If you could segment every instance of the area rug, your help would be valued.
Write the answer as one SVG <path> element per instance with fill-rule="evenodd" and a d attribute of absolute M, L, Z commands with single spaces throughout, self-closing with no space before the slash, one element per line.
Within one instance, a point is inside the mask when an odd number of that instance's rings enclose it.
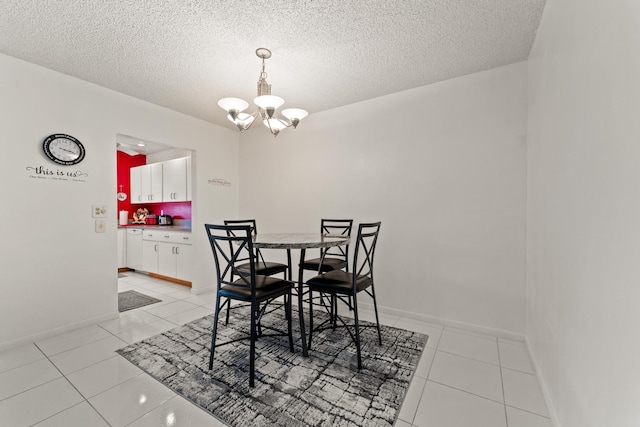
<path fill-rule="evenodd" d="M 123 312 L 144 306 L 156 303 L 162 301 L 160 300 L 143 294 L 132 290 L 131 290 L 118 293 L 118 308 L 119 312 Z"/>
<path fill-rule="evenodd" d="M 376 328 L 368 328 L 361 334 L 363 368 L 358 372 L 355 346 L 346 330 L 341 328 L 314 333 L 309 357 L 302 357 L 298 339 L 294 353 L 290 353 L 287 337 L 262 337 L 256 342 L 255 387 L 250 389 L 248 368 L 249 340 L 244 340 L 216 348 L 213 370 L 208 371 L 208 363 L 213 317 L 210 315 L 118 350 L 118 353 L 171 389 L 199 406 L 230 426 L 393 426 L 428 338 L 426 335 L 381 325 L 383 346 L 378 346 Z M 219 323 L 218 344 L 248 333 L 248 307 L 231 309 L 229 324 L 225 327 L 222 315 Z M 263 325 L 280 327 L 286 324 L 281 309 L 262 319 Z M 327 315 L 314 311 L 314 325 L 326 319 Z M 294 338 L 300 332 L 294 327 Z"/>

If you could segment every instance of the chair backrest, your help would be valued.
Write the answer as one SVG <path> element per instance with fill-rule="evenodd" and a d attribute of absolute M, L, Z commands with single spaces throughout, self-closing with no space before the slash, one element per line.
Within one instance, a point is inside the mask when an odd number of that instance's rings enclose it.
<path fill-rule="evenodd" d="M 353 221 L 352 219 L 321 219 L 321 235 L 351 236 Z M 321 250 L 321 256 L 326 256 L 328 255 L 342 259 L 348 263 L 349 245 L 345 245 L 343 246 L 337 246 L 324 249 Z"/>
<path fill-rule="evenodd" d="M 250 226 L 252 229 L 252 234 L 253 236 L 257 235 L 257 227 L 255 219 L 247 219 L 245 220 L 224 220 L 224 224 L 228 226 Z M 258 248 L 251 251 L 258 259 L 264 263 L 264 260 L 261 253 Z M 245 256 L 237 259 L 237 262 L 243 262 L 249 260 L 248 254 L 245 253 Z M 233 233 L 231 230 L 229 233 L 230 237 Z M 246 247 L 245 250 L 249 250 Z"/>
<path fill-rule="evenodd" d="M 376 222 L 374 223 L 362 223 L 359 225 L 357 238 L 355 246 L 352 275 L 354 275 L 354 283 L 357 276 L 367 276 L 373 279 L 373 269 L 374 255 L 378 237 L 381 222 Z"/>
<path fill-rule="evenodd" d="M 251 285 L 255 283 L 255 259 L 253 250 L 252 227 L 248 225 L 219 225 L 205 224 L 205 229 L 212 249 L 216 267 L 217 283 L 218 291 L 222 286 L 233 284 L 236 286 L 244 286 L 252 289 L 252 294 L 255 294 L 255 288 Z M 241 271 L 236 268 L 240 256 L 247 256 L 248 253 L 248 257 L 243 259 L 250 261 L 250 269 Z M 240 278 L 234 281 L 235 276 Z"/>

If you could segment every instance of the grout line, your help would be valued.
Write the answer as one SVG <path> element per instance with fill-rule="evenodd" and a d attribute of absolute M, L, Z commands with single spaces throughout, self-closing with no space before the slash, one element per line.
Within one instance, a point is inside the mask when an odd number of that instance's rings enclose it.
<path fill-rule="evenodd" d="M 464 390 L 441 382 L 430 379 L 426 381 L 428 381 L 456 390 L 474 396 L 487 400 L 491 402 L 499 404 L 505 406 L 504 402 L 497 401 L 493 399 Z"/>
<path fill-rule="evenodd" d="M 506 398 L 505 393 L 503 376 L 500 351 L 500 347 L 498 342 L 496 342 L 498 353 L 498 359 L 499 363 L 500 375 L 501 384 L 504 406 L 504 413 L 506 426 L 509 427 L 509 422 L 507 413 L 506 402 Z"/>

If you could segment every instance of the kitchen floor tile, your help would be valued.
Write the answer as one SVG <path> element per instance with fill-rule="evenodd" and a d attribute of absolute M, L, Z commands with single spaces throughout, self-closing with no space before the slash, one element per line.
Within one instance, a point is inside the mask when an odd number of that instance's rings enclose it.
<path fill-rule="evenodd" d="M 0 419 L 4 425 L 13 427 L 28 426 L 43 420 L 68 408 L 82 402 L 83 398 L 71 385 L 65 378 L 59 378 L 52 381 L 22 393 L 16 395 L 0 402 Z"/>
<path fill-rule="evenodd" d="M 49 418 L 35 425 L 34 427 L 109 427 L 106 421 L 85 401 L 84 401 Z"/>
<path fill-rule="evenodd" d="M 164 317 L 187 311 L 198 307 L 197 305 L 178 300 L 158 307 L 147 309 L 149 310 L 146 311 L 159 317 Z"/>
<path fill-rule="evenodd" d="M 117 336 L 128 344 L 131 344 L 161 333 L 177 327 L 177 325 L 168 321 L 162 319 L 151 323 L 138 326 L 124 331 L 117 335 Z"/>
<path fill-rule="evenodd" d="M 397 419 L 394 425 L 396 427 L 412 427 L 412 424 L 406 422 L 400 419 Z"/>
<path fill-rule="evenodd" d="M 0 352 L 0 373 L 9 370 L 31 363 L 46 357 L 32 342 L 30 344 Z"/>
<path fill-rule="evenodd" d="M 427 382 L 412 425 L 419 427 L 461 427 L 465 426 L 482 427 L 507 427 L 504 405 L 443 385 L 428 381 Z"/>
<path fill-rule="evenodd" d="M 502 374 L 505 398 L 505 403 L 510 406 L 544 416 L 548 418 L 548 413 L 539 384 L 535 375 L 520 372 L 504 368 L 502 368 Z"/>
<path fill-rule="evenodd" d="M 140 375 L 101 393 L 89 399 L 89 403 L 107 420 L 110 425 L 114 427 L 125 426 L 159 406 L 177 395 L 148 375 Z"/>
<path fill-rule="evenodd" d="M 194 427 L 200 427 L 204 426 L 211 427 L 223 427 L 227 425 L 219 421 L 208 413 L 179 396 L 176 396 L 132 423 L 127 427 L 171 427 L 175 426 Z"/>
<path fill-rule="evenodd" d="M 113 356 L 116 349 L 126 346 L 126 342 L 110 334 L 109 337 L 68 351 L 56 355 L 51 357 L 51 361 L 58 367 L 62 373 L 66 375 L 101 361 L 109 358 Z"/>
<path fill-rule="evenodd" d="M 416 369 L 415 376 L 423 378 L 427 378 L 435 356 L 436 351 L 434 349 L 426 348 L 423 351 L 423 353 Z"/>
<path fill-rule="evenodd" d="M 126 381 L 141 374 L 143 371 L 122 357 L 117 354 L 110 358 L 75 372 L 67 376 L 69 380 L 85 398 L 90 398 L 110 388 Z"/>
<path fill-rule="evenodd" d="M 551 422 L 549 418 L 538 415 L 515 408 L 508 406 L 507 405 L 506 409 L 508 424 L 509 427 L 553 427 Z"/>
<path fill-rule="evenodd" d="M 7 371 L 0 373 L 0 401 L 17 394 L 44 384 L 62 376 L 62 375 L 48 359 L 42 359 L 35 362 Z"/>
<path fill-rule="evenodd" d="M 398 418 L 409 423 L 413 422 L 426 382 L 426 379 L 414 376 L 412 380 L 399 412 Z"/>
<path fill-rule="evenodd" d="M 165 319 L 166 320 L 177 325 L 181 325 L 206 316 L 214 314 L 212 311 L 203 307 L 198 307 L 193 309 L 183 312 L 175 314 L 170 316 L 166 316 Z"/>
<path fill-rule="evenodd" d="M 498 347 L 496 338 L 490 339 L 482 337 L 461 333 L 445 328 L 441 336 L 438 347 L 438 351 L 442 351 L 466 357 L 495 365 L 499 365 Z"/>
<path fill-rule="evenodd" d="M 96 325 L 95 325 L 73 330 L 41 341 L 37 341 L 36 344 L 47 356 L 50 356 L 61 353 L 80 346 L 106 338 L 112 336 L 108 332 Z"/>
<path fill-rule="evenodd" d="M 128 329 L 161 320 L 161 318 L 143 310 L 137 309 L 129 311 L 120 314 L 119 318 L 100 323 L 99 326 L 105 329 L 112 334 L 118 334 Z"/>
<path fill-rule="evenodd" d="M 429 380 L 500 402 L 504 402 L 503 397 L 501 377 L 499 367 L 490 364 L 440 351 L 437 351 L 429 374 Z"/>
<path fill-rule="evenodd" d="M 393 326 L 397 328 L 418 332 L 429 336 L 426 347 L 432 349 L 436 349 L 443 331 L 443 327 L 434 324 L 413 319 L 400 318 Z"/>
<path fill-rule="evenodd" d="M 534 369 L 526 347 L 523 345 L 516 345 L 503 342 L 499 342 L 500 362 L 501 366 L 507 368 L 527 373 L 534 374 Z"/>

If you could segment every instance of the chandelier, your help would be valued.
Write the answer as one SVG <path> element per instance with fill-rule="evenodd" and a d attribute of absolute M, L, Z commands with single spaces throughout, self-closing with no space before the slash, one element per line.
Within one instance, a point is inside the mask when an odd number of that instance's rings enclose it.
<path fill-rule="evenodd" d="M 265 68 L 265 60 L 270 58 L 272 54 L 270 50 L 265 48 L 258 48 L 255 53 L 262 61 L 262 66 L 257 85 L 257 97 L 253 100 L 258 108 L 253 114 L 249 114 L 242 112 L 249 107 L 248 103 L 242 99 L 229 97 L 220 99 L 217 104 L 223 109 L 228 112 L 228 119 L 237 126 L 241 132 L 250 128 L 254 121 L 259 116 L 263 123 L 275 137 L 281 130 L 292 126 L 296 128 L 300 121 L 308 115 L 307 111 L 297 108 L 289 108 L 282 111 L 282 115 L 287 119 L 282 119 L 275 116 L 276 110 L 284 104 L 284 100 L 277 96 L 271 95 L 271 85 L 266 81 L 267 75 Z"/>

